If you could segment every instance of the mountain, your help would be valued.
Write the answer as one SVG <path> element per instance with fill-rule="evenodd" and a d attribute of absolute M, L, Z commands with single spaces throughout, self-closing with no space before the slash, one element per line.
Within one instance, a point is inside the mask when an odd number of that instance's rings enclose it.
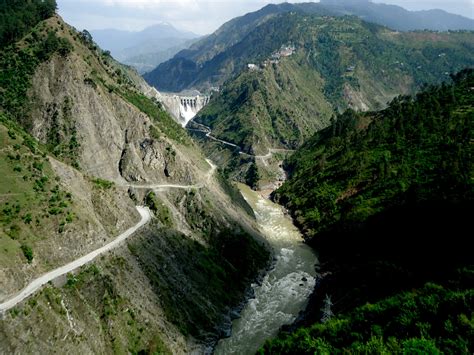
<path fill-rule="evenodd" d="M 90 32 L 100 47 L 110 51 L 113 56 L 121 62 L 132 66 L 142 73 L 153 69 L 161 63 L 171 58 L 180 51 L 187 48 L 200 37 L 190 32 L 178 30 L 170 24 L 166 23 L 159 23 L 136 32 L 113 29 L 95 30 Z"/>
<path fill-rule="evenodd" d="M 354 15 L 360 17 L 366 21 L 376 23 L 393 29 L 402 31 L 425 30 L 439 31 L 460 30 L 474 30 L 474 20 L 467 17 L 449 13 L 440 9 L 416 11 L 409 11 L 399 6 L 373 2 L 364 0 L 322 0 L 319 4 L 335 14 L 340 15 Z"/>
<path fill-rule="evenodd" d="M 136 69 L 141 74 L 151 71 L 157 67 L 160 64 L 172 58 L 176 53 L 189 47 L 198 40 L 197 38 L 195 39 L 184 40 L 178 39 L 166 40 L 165 42 L 161 40 L 151 40 L 136 46 L 128 48 L 120 52 L 116 57 L 124 64 L 129 65 Z M 170 43 L 177 44 L 170 47 L 168 47 Z M 129 54 L 133 52 L 133 56 Z"/>
<path fill-rule="evenodd" d="M 230 177 L 244 181 L 248 170 L 255 161 L 262 176 L 270 169 L 261 157 L 276 149 L 295 150 L 315 132 L 329 125 L 333 115 L 350 108 L 359 111 L 381 109 L 397 95 L 413 93 L 425 83 L 438 83 L 447 77 L 451 72 L 474 66 L 474 34 L 469 32 L 436 33 L 432 32 L 396 32 L 380 26 L 368 23 L 354 17 L 324 17 L 296 14 L 279 14 L 248 34 L 245 40 L 218 56 L 219 72 L 249 63 L 254 65 L 226 81 L 218 94 L 214 94 L 210 102 L 194 120 L 211 128 L 212 135 L 233 145 L 223 153 L 223 143 L 209 142 L 200 132 L 196 132 L 207 152 L 224 166 L 229 166 Z M 191 128 L 200 128 L 192 124 Z"/>
<path fill-rule="evenodd" d="M 77 32 L 54 13 L 55 1 L 32 0 L 27 2 L 9 2 L 0 8 L 9 21 L 6 30 L 3 21 L 0 57 L 0 216 L 0 353 L 30 352 L 49 353 L 61 348 L 66 353 L 152 352 L 165 353 L 205 352 L 221 336 L 228 333 L 231 313 L 246 297 L 246 290 L 269 261 L 269 254 L 256 227 L 252 210 L 234 188 L 226 182 L 181 126 L 164 111 L 159 103 L 144 94 L 152 89 L 135 72 L 120 64 L 96 45 L 87 31 Z M 78 269 L 44 284 L 49 272 L 79 260 L 90 253 L 99 253 L 98 257 Z M 44 285 L 28 298 L 21 298 L 26 285 Z M 104 248 L 116 246 L 107 253 Z"/>
<path fill-rule="evenodd" d="M 453 82 L 427 88 L 415 96 L 398 97 L 384 110 L 378 112 L 356 113 L 350 110 L 339 116 L 331 126 L 315 135 L 285 163 L 291 177 L 275 194 L 274 198 L 286 206 L 304 232 L 308 242 L 317 248 L 321 262 L 321 280 L 301 328 L 281 333 L 278 339 L 267 343 L 262 353 L 283 354 L 325 352 L 390 352 L 465 353 L 473 350 L 472 326 L 467 315 L 472 314 L 474 291 L 472 258 L 469 246 L 472 241 L 469 232 L 474 198 L 472 144 L 474 105 L 474 71 L 470 69 L 453 76 Z"/>
<path fill-rule="evenodd" d="M 440 10 L 421 11 L 417 12 L 409 11 L 397 6 L 381 4 L 375 4 L 368 1 L 335 1 L 327 0 L 320 3 L 282 4 L 270 4 L 259 10 L 234 19 L 225 24 L 214 33 L 200 40 L 189 48 L 176 54 L 174 58 L 162 64 L 144 77 L 148 83 L 160 90 L 176 92 L 192 88 L 205 90 L 222 85 L 228 78 L 240 72 L 248 64 L 243 62 L 232 63 L 226 68 L 222 68 L 222 61 L 226 59 L 230 61 L 238 60 L 240 57 L 231 57 L 229 50 L 239 51 L 238 47 L 244 46 L 248 34 L 278 14 L 287 13 L 298 13 L 325 16 L 343 16 L 352 15 L 360 17 L 364 20 L 402 31 L 427 29 L 436 31 L 459 30 L 474 30 L 474 20 L 457 15 L 453 15 Z M 245 58 L 251 60 L 254 58 Z"/>
<path fill-rule="evenodd" d="M 239 45 L 242 41 L 251 31 L 279 13 L 289 12 L 294 7 L 288 3 L 279 5 L 269 5 L 255 12 L 231 20 L 220 27 L 217 31 L 195 43 L 188 49 L 180 52 L 172 59 L 162 64 L 152 71 L 144 75 L 145 80 L 151 85 L 164 91 L 179 92 L 185 89 L 194 88 L 207 90 L 214 86 L 219 86 L 232 73 L 242 69 L 243 65 L 229 71 L 221 72 L 220 63 L 228 50 Z"/>

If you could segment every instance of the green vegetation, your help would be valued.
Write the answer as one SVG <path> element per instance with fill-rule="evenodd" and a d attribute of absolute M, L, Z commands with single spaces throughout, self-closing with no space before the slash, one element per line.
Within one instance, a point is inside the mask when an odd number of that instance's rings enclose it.
<path fill-rule="evenodd" d="M 121 91 L 121 95 L 128 101 L 138 108 L 141 111 L 150 117 L 156 127 L 151 126 L 151 135 L 156 138 L 161 136 L 157 131 L 157 127 L 164 135 L 178 143 L 185 145 L 190 145 L 190 140 L 185 131 L 162 107 L 160 103 L 147 97 L 140 93 L 128 90 L 126 91 Z"/>
<path fill-rule="evenodd" d="M 27 90 L 31 87 L 31 79 L 37 67 L 56 53 L 62 56 L 67 56 L 72 49 L 70 42 L 66 39 L 58 37 L 54 31 L 49 31 L 44 27 L 39 24 L 23 41 L 4 48 L 0 51 L 0 66 L 2 70 L 0 74 L 0 87 L 2 91 L 0 98 L 0 107 L 5 111 L 13 118 L 20 122 L 27 128 L 32 123 L 28 121 L 28 110 L 26 106 L 28 102 Z"/>
<path fill-rule="evenodd" d="M 44 153 L 42 146 L 16 124 L 0 113 L 0 170 L 2 177 L 0 185 L 0 251 L 0 265 L 10 265 L 17 252 L 20 251 L 30 263 L 34 257 L 32 251 L 37 241 L 43 238 L 43 234 L 50 235 L 52 231 L 62 232 L 66 224 L 72 222 L 72 203 L 71 196 L 60 189 L 54 178 L 54 174 Z"/>
<path fill-rule="evenodd" d="M 473 205 L 472 119 L 474 115 L 474 70 L 467 69 L 454 76 L 452 83 L 429 87 L 414 97 L 398 97 L 384 111 L 360 114 L 349 111 L 337 117 L 330 127 L 318 133 L 286 162 L 291 177 L 275 194 L 275 199 L 287 206 L 309 241 L 319 252 L 322 278 L 301 328 L 290 334 L 282 333 L 275 341 L 267 343 L 264 349 L 270 353 L 345 352 L 386 352 L 471 353 L 473 348 L 472 300 L 474 267 L 470 253 L 470 238 L 465 231 L 470 229 L 470 215 Z M 331 313 L 325 307 L 327 294 L 332 300 Z"/>
<path fill-rule="evenodd" d="M 106 180 L 98 178 L 96 178 L 92 180 L 92 181 L 97 188 L 107 190 L 113 188 L 115 184 L 113 182 Z"/>
<path fill-rule="evenodd" d="M 253 189 L 255 189 L 259 180 L 259 175 L 257 166 L 255 162 L 256 161 L 253 161 L 250 166 L 246 174 L 245 181 L 246 179 L 246 184 L 252 188 Z"/>
<path fill-rule="evenodd" d="M 410 354 L 469 354 L 474 347 L 473 337 L 474 331 L 474 289 L 449 289 L 430 282 L 419 290 L 401 293 L 373 304 L 368 303 L 346 314 L 335 317 L 326 322 L 299 329 L 293 333 L 268 342 L 259 353 L 280 354 L 335 354 L 339 353 Z M 474 269 L 470 269 L 471 280 Z"/>
<path fill-rule="evenodd" d="M 67 322 L 67 317 L 73 317 L 74 321 L 72 330 L 78 329 L 77 324 L 84 324 L 88 326 L 81 332 L 81 336 L 73 336 L 75 340 L 64 345 L 72 351 L 84 345 L 96 352 L 112 348 L 115 353 L 148 354 L 172 354 L 161 339 L 162 335 L 155 321 L 146 318 L 148 314 L 142 311 L 135 301 L 128 299 L 124 293 L 123 279 L 116 276 L 127 272 L 126 260 L 121 257 L 110 257 L 105 264 L 101 263 L 100 267 L 94 264 L 84 266 L 77 274 L 68 274 L 65 286 L 60 288 L 47 285 L 34 295 L 29 298 L 27 302 L 11 310 L 9 318 L 0 321 L 1 328 L 7 330 L 10 326 L 16 330 L 3 338 L 2 347 L 8 346 L 10 341 L 9 336 L 16 337 L 18 331 L 24 327 L 35 326 L 38 322 L 42 324 L 31 337 L 32 341 L 37 341 L 38 337 L 50 339 L 52 346 L 58 344 L 64 336 L 56 337 L 51 334 L 71 334 L 71 328 L 58 327 L 58 322 Z M 91 342 L 91 338 L 98 340 L 98 342 Z"/>
<path fill-rule="evenodd" d="M 0 49 L 18 40 L 27 33 L 41 21 L 53 16 L 57 7 L 55 0 L 28 0 L 24 1 L 18 0 L 5 0 L 0 3 Z"/>
<path fill-rule="evenodd" d="M 237 45 L 229 49 L 215 60 L 220 74 L 232 70 L 237 73 L 224 83 L 221 90 L 199 114 L 196 120 L 212 128 L 214 136 L 238 145 L 243 151 L 252 154 L 266 154 L 269 148 L 298 148 L 316 132 L 328 126 L 333 115 L 351 108 L 357 111 L 374 110 L 385 107 L 386 103 L 398 95 L 412 93 L 426 83 L 434 84 L 450 78 L 446 75 L 474 65 L 473 32 L 434 33 L 430 32 L 397 33 L 377 25 L 366 23 L 355 17 L 324 17 L 293 14 L 289 13 L 278 16 L 255 28 Z M 273 64 L 267 61 L 280 46 L 291 43 L 296 47 L 296 53 Z M 248 62 L 260 65 L 260 69 L 248 70 L 244 69 Z M 234 158 L 236 164 L 238 169 L 242 163 Z"/>
<path fill-rule="evenodd" d="M 318 74 L 305 67 L 294 66 L 290 61 L 277 66 L 266 67 L 261 73 L 252 71 L 243 73 L 225 86 L 220 94 L 212 100 L 210 104 L 201 111 L 196 120 L 212 127 L 214 135 L 239 145 L 247 153 L 267 154 L 269 148 L 288 147 L 293 148 L 298 146 L 315 131 L 324 127 L 329 124 L 329 118 L 332 113 L 332 108 L 318 89 L 322 85 Z"/>
<path fill-rule="evenodd" d="M 33 259 L 33 251 L 31 247 L 27 245 L 21 245 L 21 249 L 24 255 L 28 262 L 29 263 L 31 263 Z"/>
<path fill-rule="evenodd" d="M 155 216 L 164 226 L 168 228 L 172 228 L 174 224 L 172 215 L 169 209 L 156 195 L 152 190 L 146 195 L 145 199 L 145 203 L 150 209 L 150 210 L 154 212 Z"/>
<path fill-rule="evenodd" d="M 51 115 L 51 122 L 50 129 L 47 136 L 47 145 L 50 151 L 57 157 L 76 168 L 79 168 L 79 152 L 80 144 L 78 140 L 75 121 L 72 115 L 72 110 L 73 104 L 72 99 L 66 96 L 62 104 L 62 107 L 58 108 L 54 105 L 48 108 Z"/>
<path fill-rule="evenodd" d="M 226 23 L 210 36 L 205 37 L 198 41 L 189 48 L 145 75 L 146 80 L 154 86 L 163 91 L 178 92 L 192 88 L 206 88 L 219 86 L 240 72 L 250 63 L 255 63 L 255 59 L 249 53 L 260 53 L 268 49 L 266 46 L 272 38 L 279 39 L 277 35 L 270 31 L 268 36 L 261 36 L 260 41 L 247 47 L 246 42 L 254 36 L 254 32 L 281 15 L 285 19 L 289 14 L 310 15 L 317 17 L 326 17 L 333 16 L 346 18 L 350 14 L 358 16 L 366 21 L 376 23 L 388 28 L 405 31 L 430 29 L 434 31 L 463 30 L 474 30 L 473 20 L 438 11 L 424 12 L 410 12 L 402 8 L 389 5 L 374 4 L 369 1 L 339 1 L 329 0 L 324 2 L 320 2 L 270 4 L 259 10 L 234 19 Z M 304 27 L 305 19 L 297 25 Z M 359 37 L 360 42 L 365 42 L 365 37 Z M 286 31 L 284 22 L 279 24 Z M 339 54 L 334 53 L 336 60 Z M 430 32 L 430 36 L 438 32 Z M 278 46 L 285 43 L 281 41 Z"/>
<path fill-rule="evenodd" d="M 317 134 L 287 161 L 286 167 L 291 172 L 291 179 L 276 194 L 276 199 L 289 207 L 309 238 L 329 229 L 337 223 L 358 223 L 383 210 L 389 205 L 401 204 L 406 201 L 408 194 L 417 201 L 429 200 L 435 196 L 440 200 L 472 198 L 472 166 L 470 142 L 474 104 L 471 88 L 474 83 L 472 70 L 466 70 L 455 76 L 455 84 L 429 88 L 415 97 L 400 97 L 394 100 L 387 109 L 378 113 L 357 114 L 351 110 L 338 117 L 331 127 Z"/>
<path fill-rule="evenodd" d="M 15 25 L 21 35 L 9 36 L 10 41 L 5 43 L 0 51 L 0 66 L 2 70 L 0 74 L 0 89 L 3 93 L 0 97 L 0 107 L 9 119 L 19 122 L 25 129 L 30 130 L 32 126 L 31 108 L 33 104 L 27 94 L 32 84 L 31 80 L 39 65 L 48 60 L 54 55 L 65 57 L 72 51 L 73 47 L 69 40 L 58 34 L 58 28 L 46 24 L 43 20 L 53 16 L 56 8 L 56 1 L 8 1 L 8 10 L 4 14 L 8 19 L 6 27 Z M 80 145 L 78 141 L 75 122 L 72 112 L 73 103 L 71 98 L 65 96 L 63 104 L 58 105 L 52 104 L 45 108 L 50 120 L 50 127 L 45 142 L 50 152 L 72 166 L 79 168 L 78 158 Z"/>

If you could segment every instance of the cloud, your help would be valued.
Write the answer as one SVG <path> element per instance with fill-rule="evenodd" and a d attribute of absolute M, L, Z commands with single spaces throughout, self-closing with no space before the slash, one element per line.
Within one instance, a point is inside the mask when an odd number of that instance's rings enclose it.
<path fill-rule="evenodd" d="M 142 9 L 150 9 L 164 7 L 168 7 L 172 6 L 176 8 L 189 8 L 191 5 L 191 8 L 195 8 L 200 5 L 198 5 L 198 1 L 194 0 L 176 0 L 172 1 L 166 0 L 165 1 L 161 0 L 103 0 L 104 5 L 109 6 L 116 6 L 129 8 Z"/>
<path fill-rule="evenodd" d="M 237 1 L 225 0 L 95 0 L 58 0 L 59 12 L 66 20 L 76 27 L 89 29 L 89 30 L 105 28 L 121 28 L 131 30 L 139 30 L 157 22 L 168 22 L 179 28 L 201 34 L 207 34 L 212 32 L 225 22 L 233 18 L 258 9 L 269 3 L 283 1 L 259 0 L 241 0 Z"/>

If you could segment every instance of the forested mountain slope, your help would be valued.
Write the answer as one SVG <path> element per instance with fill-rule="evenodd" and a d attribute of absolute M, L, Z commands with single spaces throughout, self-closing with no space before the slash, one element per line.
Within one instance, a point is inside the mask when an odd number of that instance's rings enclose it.
<path fill-rule="evenodd" d="M 217 31 L 197 42 L 187 50 L 181 51 L 173 58 L 159 66 L 145 76 L 146 80 L 159 90 L 177 92 L 191 88 L 203 90 L 222 85 L 230 77 L 239 73 L 249 62 L 253 62 L 256 58 L 248 55 L 239 60 L 241 53 L 238 48 L 244 47 L 248 34 L 271 19 L 280 14 L 294 13 L 321 16 L 357 16 L 366 21 L 388 27 L 395 30 L 423 30 L 427 29 L 436 31 L 459 30 L 474 30 L 474 20 L 462 16 L 449 14 L 439 10 L 412 12 L 397 6 L 373 3 L 368 1 L 333 1 L 329 0 L 321 3 L 275 4 L 270 4 L 259 10 L 234 19 L 221 26 Z"/>
<path fill-rule="evenodd" d="M 474 33 L 435 33 L 427 32 L 399 33 L 353 18 L 338 18 L 285 14 L 273 18 L 248 35 L 244 44 L 234 47 L 233 63 L 251 58 L 259 68 L 247 70 L 225 84 L 220 92 L 198 116 L 196 120 L 213 128 L 214 135 L 238 145 L 246 152 L 266 153 L 270 147 L 296 148 L 315 131 L 327 126 L 333 114 L 349 108 L 361 111 L 383 108 L 389 100 L 398 95 L 412 92 L 424 83 L 437 83 L 447 77 L 447 73 L 474 65 Z M 292 45 L 296 48 L 292 55 L 275 60 L 270 54 L 283 53 L 279 48 Z"/>
<path fill-rule="evenodd" d="M 225 76 L 220 75 L 218 66 L 222 56 L 226 56 L 225 52 L 229 49 L 238 44 L 252 31 L 261 24 L 265 23 L 269 19 L 280 13 L 289 11 L 292 5 L 288 4 L 283 4 L 278 6 L 274 5 L 267 6 L 258 11 L 233 19 L 221 26 L 217 31 L 194 44 L 187 50 L 181 51 L 168 61 L 163 63 L 154 70 L 144 75 L 145 80 L 151 85 L 156 87 L 158 90 L 176 92 L 192 88 L 206 90 L 213 86 L 219 85 L 233 70 L 227 71 Z M 235 69 L 240 71 L 240 67 Z"/>
<path fill-rule="evenodd" d="M 474 65 L 474 34 L 470 32 L 435 33 L 431 32 L 397 32 L 350 17 L 345 18 L 312 16 L 293 14 L 282 14 L 271 19 L 247 36 L 247 46 L 238 47 L 266 51 L 271 54 L 250 63 L 254 65 L 227 81 L 206 107 L 199 113 L 195 121 L 211 127 L 213 136 L 238 146 L 237 148 L 207 139 L 199 131 L 195 134 L 208 154 L 225 167 L 230 177 L 256 186 L 265 187 L 283 176 L 278 166 L 282 158 L 273 154 L 270 162 L 259 159 L 277 149 L 295 150 L 315 132 L 329 125 L 333 116 L 349 108 L 359 111 L 381 109 L 397 95 L 413 93 L 426 83 L 438 83 L 448 78 L 449 74 Z M 202 126 L 190 124 L 190 128 L 202 130 Z"/>
<path fill-rule="evenodd" d="M 427 88 L 414 97 L 400 97 L 394 100 L 386 110 L 361 114 L 348 110 L 328 128 L 318 133 L 286 162 L 291 177 L 275 194 L 275 199 L 287 206 L 309 241 L 320 253 L 322 278 L 306 316 L 305 327 L 289 334 L 283 334 L 276 340 L 267 344 L 264 351 L 272 354 L 352 351 L 359 352 L 441 352 L 472 353 L 473 267 L 470 251 L 470 217 L 473 207 L 473 174 L 472 143 L 474 108 L 474 70 L 465 70 L 452 77 L 454 82 Z"/>

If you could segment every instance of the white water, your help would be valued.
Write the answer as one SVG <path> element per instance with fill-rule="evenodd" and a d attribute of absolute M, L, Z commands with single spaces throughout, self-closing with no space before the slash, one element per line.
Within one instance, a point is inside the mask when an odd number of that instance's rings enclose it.
<path fill-rule="evenodd" d="M 182 120 L 181 125 L 184 127 L 196 116 L 199 110 L 190 106 L 191 105 L 186 105 L 180 104 L 180 115 Z"/>
<path fill-rule="evenodd" d="M 282 325 L 289 324 L 295 320 L 300 311 L 304 309 L 315 284 L 315 266 L 317 259 L 311 248 L 303 243 L 302 236 L 289 217 L 285 215 L 282 207 L 260 196 L 245 185 L 239 185 L 240 189 L 245 198 L 254 210 L 257 220 L 262 232 L 274 250 L 276 260 L 274 268 L 268 272 L 261 285 L 253 285 L 255 298 L 250 300 L 244 308 L 239 319 L 233 321 L 231 337 L 220 341 L 215 350 L 215 354 L 253 354 L 263 345 L 266 340 L 275 336 Z"/>

